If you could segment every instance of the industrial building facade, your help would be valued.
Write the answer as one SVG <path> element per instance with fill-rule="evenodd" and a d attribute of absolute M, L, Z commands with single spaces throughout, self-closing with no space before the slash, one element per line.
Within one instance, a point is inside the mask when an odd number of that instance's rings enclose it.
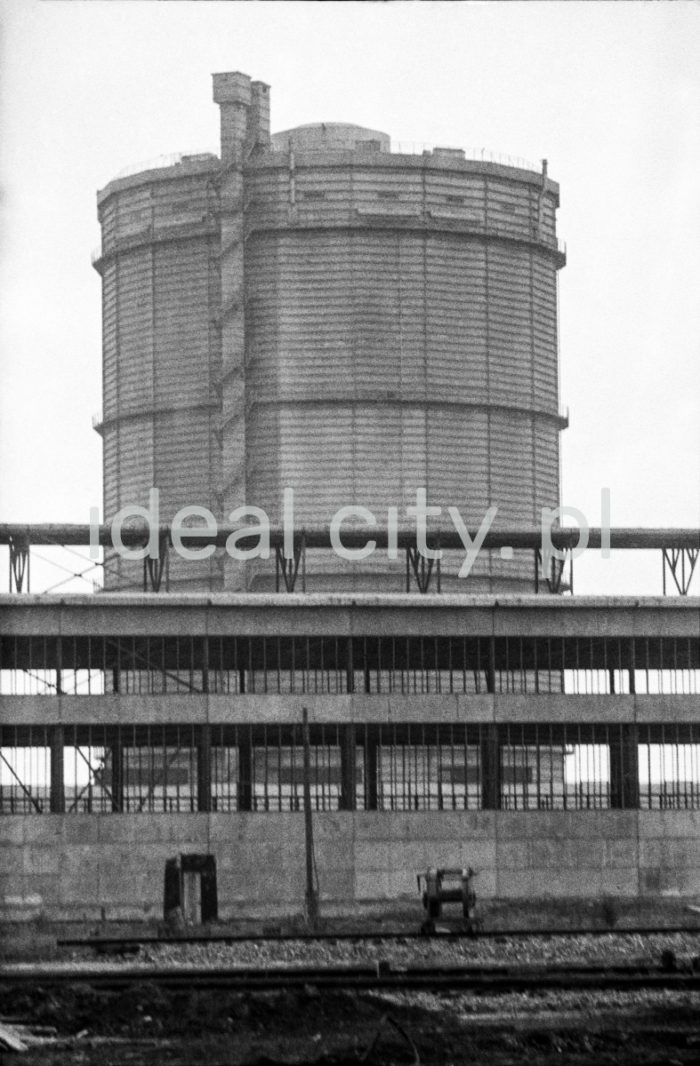
<path fill-rule="evenodd" d="M 88 533 L 0 527 L 0 542 L 10 544 L 10 586 L 16 594 L 0 598 L 0 919 L 153 919 L 162 917 L 167 864 L 216 864 L 219 918 L 282 915 L 302 909 L 305 891 L 305 807 L 313 809 L 315 865 L 322 908 L 337 913 L 416 907 L 416 874 L 431 866 L 475 868 L 479 897 L 486 900 L 617 899 L 656 902 L 700 896 L 700 600 L 687 594 L 700 549 L 697 531 L 613 531 L 613 547 L 658 547 L 681 595 L 637 599 L 576 596 L 560 562 L 545 573 L 535 542 L 543 510 L 560 504 L 556 273 L 565 260 L 554 228 L 559 189 L 546 172 L 466 158 L 458 149 L 394 154 L 384 133 L 339 123 L 311 126 L 269 136 L 269 89 L 239 73 L 214 75 L 214 97 L 221 107 L 222 156 L 198 156 L 117 179 L 98 195 L 103 242 L 95 264 L 103 279 L 104 459 L 105 520 L 160 491 L 159 559 L 124 560 L 105 525 L 105 593 L 94 596 L 20 596 L 31 543 L 88 543 Z M 235 560 L 222 547 L 188 561 L 174 551 L 170 520 L 182 507 L 204 506 L 222 527 L 242 505 L 261 508 L 277 523 L 285 489 L 294 491 L 292 552 L 284 555 L 279 529 L 270 559 Z M 456 576 L 464 555 L 436 521 L 426 534 L 441 560 L 427 559 L 404 517 L 422 488 L 430 504 L 457 508 L 472 535 L 491 506 L 499 508 L 491 531 L 466 580 Z M 366 507 L 385 530 L 393 508 L 398 549 L 349 562 L 329 550 L 328 522 L 339 507 Z M 347 524 L 355 546 L 373 533 Z"/>
<path fill-rule="evenodd" d="M 2 753 L 15 775 L 3 774 L 0 831 L 3 835 L 2 912 L 6 919 L 41 913 L 54 918 L 154 918 L 162 916 L 164 864 L 179 854 L 209 854 L 216 859 L 220 918 L 285 914 L 304 906 L 303 711 L 308 713 L 317 873 L 322 907 L 337 914 L 372 905 L 388 911 L 415 898 L 415 875 L 430 864 L 476 868 L 480 898 L 504 900 L 614 896 L 645 901 L 700 895 L 698 758 L 700 751 L 700 610 L 696 597 L 637 600 L 542 596 L 496 598 L 414 594 L 407 596 L 280 595 L 12 597 L 2 602 Z"/>

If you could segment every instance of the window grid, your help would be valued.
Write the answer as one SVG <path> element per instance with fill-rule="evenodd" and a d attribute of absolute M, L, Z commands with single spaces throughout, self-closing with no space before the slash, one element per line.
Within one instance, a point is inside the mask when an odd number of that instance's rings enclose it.
<path fill-rule="evenodd" d="M 387 811 L 466 810 L 495 806 L 505 810 L 588 810 L 614 807 L 669 810 L 700 809 L 700 726 L 694 723 L 635 724 L 523 724 L 399 723 L 310 725 L 310 799 L 314 811 L 360 809 Z M 288 724 L 4 726 L 0 728 L 0 813 L 8 814 L 70 813 L 268 812 L 301 811 L 304 806 L 303 736 L 301 723 Z"/>
<path fill-rule="evenodd" d="M 116 693 L 142 696 L 179 694 L 338 695 L 353 692 L 380 695 L 476 695 L 492 692 L 502 695 L 568 694 L 573 695 L 700 695 L 700 640 L 688 637 L 625 638 L 619 637 L 399 637 L 256 637 L 215 635 L 210 637 L 86 637 L 7 636 L 0 639 L 0 695 L 99 695 Z"/>

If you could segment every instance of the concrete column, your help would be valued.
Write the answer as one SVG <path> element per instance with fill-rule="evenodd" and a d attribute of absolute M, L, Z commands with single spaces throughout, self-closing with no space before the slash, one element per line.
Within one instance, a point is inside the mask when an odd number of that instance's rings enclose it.
<path fill-rule="evenodd" d="M 377 810 L 378 804 L 378 775 L 377 771 L 378 749 L 377 741 L 373 738 L 367 736 L 364 746 L 364 763 L 365 785 L 366 806 L 368 810 Z"/>
<path fill-rule="evenodd" d="M 353 693 L 355 689 L 354 676 L 353 643 L 351 636 L 346 640 L 346 689 L 348 693 Z"/>
<path fill-rule="evenodd" d="M 610 763 L 610 793 L 612 808 L 637 809 L 640 801 L 639 786 L 638 728 L 635 723 L 611 726 L 609 749 Z"/>
<path fill-rule="evenodd" d="M 64 763 L 64 726 L 56 725 L 50 728 L 50 813 L 65 813 Z"/>
<path fill-rule="evenodd" d="M 636 694 L 636 679 L 635 675 L 636 667 L 636 651 L 634 638 L 630 638 L 630 658 L 628 671 L 629 683 L 629 690 L 630 694 Z"/>
<path fill-rule="evenodd" d="M 250 811 L 253 807 L 253 790 L 252 786 L 253 770 L 253 754 L 250 727 L 240 727 L 238 743 L 238 811 Z"/>
<path fill-rule="evenodd" d="M 356 733 L 354 724 L 341 726 L 340 750 L 341 762 L 341 776 L 339 806 L 341 810 L 354 810 L 356 806 L 355 784 L 356 772 L 355 760 L 356 750 Z"/>
<path fill-rule="evenodd" d="M 208 723 L 200 727 L 197 749 L 197 809 L 201 812 L 209 812 L 213 809 L 212 788 L 211 730 Z M 202 639 L 201 667 L 202 673 L 202 694 L 209 694 L 209 641 L 206 634 Z"/>
<path fill-rule="evenodd" d="M 202 639 L 202 693 L 209 694 L 209 644 L 208 637 L 204 636 Z"/>
<path fill-rule="evenodd" d="M 501 768 L 500 747 L 497 727 L 495 723 L 481 726 L 480 755 L 481 799 L 482 809 L 499 809 L 501 805 Z M 496 690 L 496 663 L 495 636 L 489 637 L 486 679 L 486 686 L 488 694 L 494 694 Z"/>
<path fill-rule="evenodd" d="M 496 683 L 495 678 L 496 674 L 495 667 L 495 637 L 491 636 L 489 639 L 488 652 L 487 677 L 487 692 L 491 694 L 495 693 L 496 689 Z"/>
<path fill-rule="evenodd" d="M 197 748 L 197 808 L 199 812 L 208 812 L 212 811 L 211 780 L 211 728 L 209 724 L 200 726 Z"/>
<path fill-rule="evenodd" d="M 121 813 L 124 808 L 124 776 L 123 753 L 123 745 L 120 738 L 115 743 L 110 746 L 111 778 L 111 795 L 112 811 L 116 813 Z"/>
<path fill-rule="evenodd" d="M 482 809 L 499 809 L 501 805 L 501 770 L 500 747 L 497 724 L 493 723 L 481 726 L 480 755 L 481 794 Z"/>
<path fill-rule="evenodd" d="M 63 691 L 62 686 L 62 679 L 63 661 L 62 650 L 63 652 L 61 636 L 60 636 L 55 639 L 55 683 L 56 695 L 60 697 Z"/>

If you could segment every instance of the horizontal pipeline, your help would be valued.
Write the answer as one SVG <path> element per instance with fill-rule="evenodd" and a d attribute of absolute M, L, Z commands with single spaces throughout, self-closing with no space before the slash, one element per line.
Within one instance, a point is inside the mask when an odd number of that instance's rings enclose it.
<path fill-rule="evenodd" d="M 633 550 L 678 549 L 689 550 L 700 549 L 700 528 L 657 528 L 625 527 L 611 528 L 589 527 L 587 548 L 600 549 L 606 536 L 611 549 Z M 0 527 L 0 545 L 23 545 L 90 546 L 91 527 L 86 524 L 22 524 L 2 523 Z M 538 527 L 487 530 L 482 543 L 483 549 L 508 547 L 522 549 L 540 550 L 542 546 L 542 530 Z M 229 537 L 240 529 L 249 528 L 247 524 L 234 525 L 221 523 L 213 533 L 201 529 L 189 538 L 184 531 L 179 538 L 185 546 L 196 548 L 211 544 L 224 548 Z M 342 533 L 343 544 L 349 547 L 361 547 L 373 539 L 379 549 L 388 546 L 387 528 L 364 526 L 356 529 L 345 527 Z M 294 530 L 294 543 L 309 548 L 331 549 L 332 545 L 329 526 L 312 526 Z M 431 548 L 463 550 L 464 544 L 459 534 L 452 528 L 444 530 L 428 530 L 426 543 Z M 549 530 L 552 545 L 559 549 L 572 549 L 578 546 L 581 535 L 579 527 L 560 527 Z M 131 522 L 121 529 L 122 543 L 131 546 L 142 546 L 148 543 L 148 527 L 145 522 Z M 416 547 L 416 530 L 398 530 L 397 546 L 404 549 Z M 104 547 L 113 547 L 111 524 L 97 526 L 99 544 Z M 284 527 L 274 525 L 270 530 L 270 544 L 274 548 L 284 545 Z M 158 526 L 159 540 L 172 544 L 170 524 L 162 524 Z M 237 540 L 240 547 L 254 547 L 260 539 L 257 535 Z M 473 541 L 477 536 L 478 530 L 472 529 L 469 534 Z"/>

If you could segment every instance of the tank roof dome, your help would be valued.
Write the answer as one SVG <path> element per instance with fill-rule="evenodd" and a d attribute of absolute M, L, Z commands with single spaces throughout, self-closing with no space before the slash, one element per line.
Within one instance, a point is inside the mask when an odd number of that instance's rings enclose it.
<path fill-rule="evenodd" d="M 353 124 L 328 122 L 303 125 L 273 134 L 272 139 L 273 148 L 277 150 L 288 150 L 291 144 L 297 150 L 338 151 L 349 150 L 368 150 L 390 152 L 390 136 L 383 132 Z"/>

